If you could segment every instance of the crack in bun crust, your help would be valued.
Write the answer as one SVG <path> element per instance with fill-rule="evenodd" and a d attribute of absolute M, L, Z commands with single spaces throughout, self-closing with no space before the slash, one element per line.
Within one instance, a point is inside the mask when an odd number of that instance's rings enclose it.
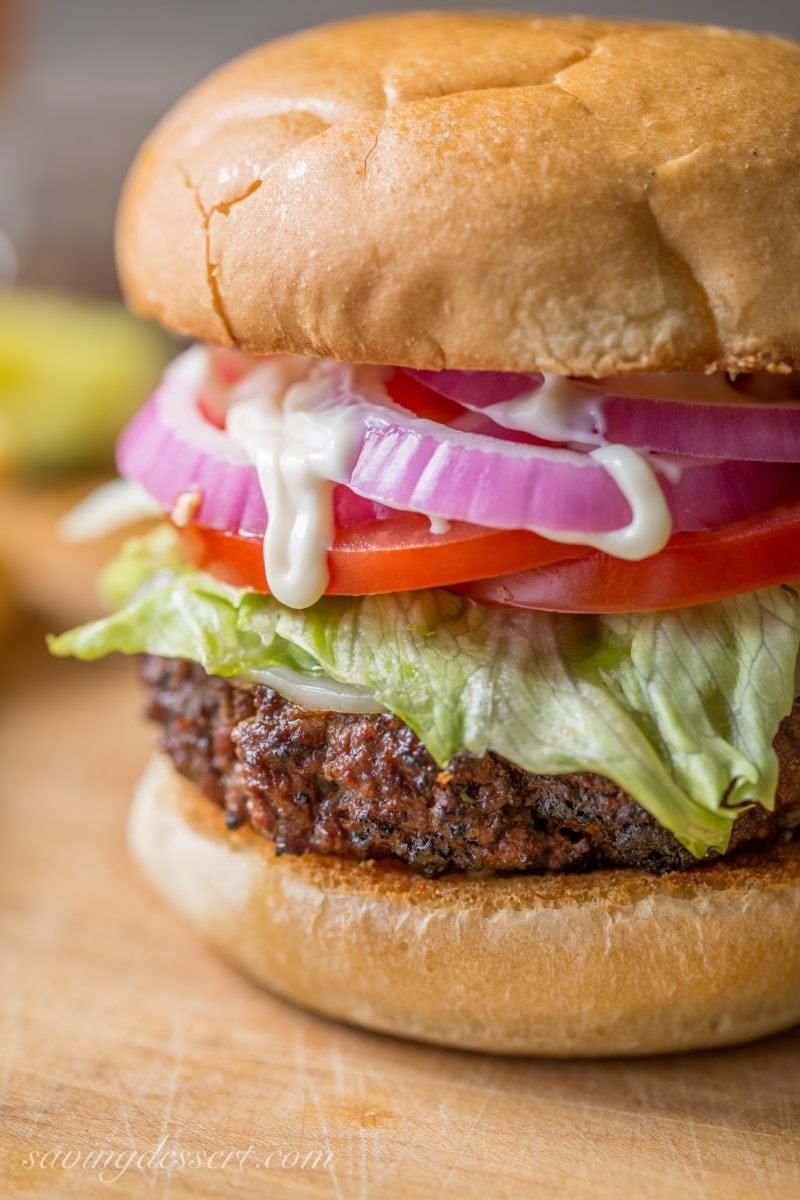
<path fill-rule="evenodd" d="M 800 844 L 784 845 L 680 874 L 654 878 L 634 870 L 605 870 L 583 875 L 425 879 L 387 863 L 356 864 L 314 855 L 276 856 L 271 845 L 251 830 L 228 831 L 221 811 L 176 772 L 166 756 L 156 756 L 140 784 L 129 828 L 132 852 L 155 886 L 207 939 L 250 976 L 279 995 L 318 1012 L 382 1032 L 440 1044 L 499 1053 L 580 1056 L 652 1054 L 734 1044 L 794 1026 L 800 1019 Z"/>
<path fill-rule="evenodd" d="M 415 13 L 352 20 L 286 38 L 250 52 L 213 74 L 178 103 L 146 142 L 128 178 L 118 222 L 118 256 L 123 286 L 133 307 L 183 334 L 260 353 L 287 351 L 345 360 L 405 365 L 600 375 L 627 370 L 800 368 L 800 157 L 800 46 L 777 38 L 715 28 L 478 13 Z"/>

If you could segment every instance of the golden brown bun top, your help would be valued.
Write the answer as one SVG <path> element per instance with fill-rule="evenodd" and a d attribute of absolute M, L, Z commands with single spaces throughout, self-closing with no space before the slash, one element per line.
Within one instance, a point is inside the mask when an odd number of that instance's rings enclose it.
<path fill-rule="evenodd" d="M 262 46 L 218 71 L 179 102 L 145 143 L 126 183 L 118 224 L 118 256 L 123 285 L 133 307 L 181 333 L 259 353 L 287 351 L 348 360 L 439 368 L 531 370 L 600 375 L 622 370 L 800 368 L 800 46 L 777 38 L 716 28 L 474 13 L 421 13 L 374 17 L 325 27 Z"/>

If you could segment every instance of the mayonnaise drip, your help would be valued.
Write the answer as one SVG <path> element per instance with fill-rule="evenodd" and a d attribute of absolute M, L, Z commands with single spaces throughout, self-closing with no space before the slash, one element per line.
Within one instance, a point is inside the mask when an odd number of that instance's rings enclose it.
<path fill-rule="evenodd" d="M 604 402 L 606 398 L 617 395 L 651 399 L 676 400 L 688 404 L 735 404 L 745 399 L 723 371 L 706 374 L 699 372 L 636 373 L 630 376 L 616 376 L 595 380 L 545 375 L 543 384 L 539 389 L 484 408 L 483 413 L 502 426 L 528 433 L 546 440 L 563 443 L 576 442 L 603 445 L 605 438 Z"/>
<path fill-rule="evenodd" d="M 258 365 L 234 390 L 226 424 L 229 434 L 241 444 L 257 471 L 268 514 L 264 548 L 265 571 L 272 595 L 291 608 L 306 608 L 325 592 L 329 578 L 326 556 L 334 538 L 333 481 L 346 475 L 359 448 L 362 428 L 354 406 L 332 402 L 332 382 L 338 374 L 349 373 L 351 384 L 357 387 L 356 374 L 366 374 L 372 383 L 376 369 L 354 368 L 297 357 L 283 356 Z"/>
<path fill-rule="evenodd" d="M 601 396 L 578 385 L 567 377 L 548 375 L 539 390 L 522 394 L 512 400 L 494 404 L 482 409 L 484 414 L 501 426 L 527 433 L 545 440 L 563 443 L 576 442 L 599 444 L 603 441 L 604 425 Z"/>
<path fill-rule="evenodd" d="M 622 492 L 631 509 L 632 515 L 629 524 L 619 529 L 599 533 L 547 532 L 542 534 L 561 543 L 587 545 L 618 558 L 636 561 L 656 553 L 664 547 L 672 531 L 672 517 L 664 494 L 652 469 L 640 454 L 631 448 L 617 443 L 599 447 L 590 453 L 590 457 L 602 464 Z"/>
<path fill-rule="evenodd" d="M 622 559 L 638 560 L 656 553 L 665 545 L 672 531 L 671 513 L 654 471 L 642 455 L 628 446 L 605 443 L 604 395 L 613 394 L 612 381 L 603 381 L 602 394 L 567 377 L 548 375 L 537 391 L 524 394 L 512 400 L 488 406 L 482 412 L 500 425 L 553 442 L 593 444 L 598 447 L 588 455 L 604 467 L 622 492 L 631 509 L 632 516 L 628 525 L 616 530 L 595 533 L 543 530 L 535 531 L 550 539 L 567 544 L 587 545 Z"/>

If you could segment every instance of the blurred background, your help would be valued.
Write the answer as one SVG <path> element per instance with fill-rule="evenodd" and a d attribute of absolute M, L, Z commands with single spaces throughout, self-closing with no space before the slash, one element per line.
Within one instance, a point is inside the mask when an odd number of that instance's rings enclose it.
<path fill-rule="evenodd" d="M 280 0 L 49 0 L 16 0 L 19 32 L 14 44 L 1 25 L 2 58 L 11 68 L 0 132 L 0 215 L 0 225 L 8 226 L 18 254 L 20 275 L 24 280 L 110 294 L 115 288 L 111 238 L 114 208 L 126 167 L 144 135 L 170 103 L 217 64 L 261 41 L 322 21 L 378 9 L 532 7 L 528 5 L 476 3 L 409 3 L 402 0 L 331 0 Z M 581 0 L 547 0 L 542 10 L 713 22 L 800 37 L 800 2 L 796 0 Z"/>

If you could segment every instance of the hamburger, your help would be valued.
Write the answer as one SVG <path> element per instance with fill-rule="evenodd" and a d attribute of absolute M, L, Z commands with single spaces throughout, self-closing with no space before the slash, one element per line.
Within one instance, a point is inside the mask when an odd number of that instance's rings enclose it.
<path fill-rule="evenodd" d="M 784 40 L 714 28 L 474 13 L 423 13 L 354 20 L 279 40 L 226 65 L 177 104 L 143 146 L 126 184 L 118 222 L 119 273 L 131 307 L 194 341 L 119 442 L 118 468 L 163 505 L 165 526 L 130 545 L 104 575 L 111 616 L 53 639 L 53 651 L 89 659 L 115 651 L 140 655 L 150 714 L 160 726 L 160 748 L 138 789 L 130 827 L 132 851 L 156 887 L 229 959 L 276 993 L 319 1012 L 386 1033 L 492 1052 L 572 1056 L 662 1053 L 739 1042 L 789 1027 L 800 1019 L 800 710 L 794 704 L 800 625 L 800 268 L 800 48 Z"/>

